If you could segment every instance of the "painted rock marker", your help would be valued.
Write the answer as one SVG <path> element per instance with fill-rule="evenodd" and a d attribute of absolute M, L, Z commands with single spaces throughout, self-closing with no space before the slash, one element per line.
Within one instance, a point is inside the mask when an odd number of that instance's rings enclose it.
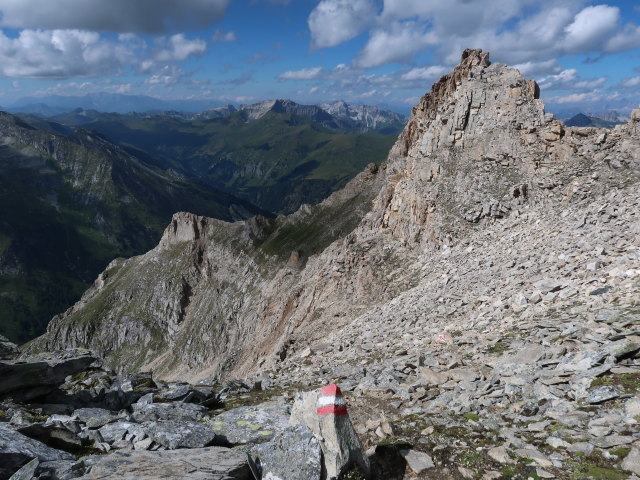
<path fill-rule="evenodd" d="M 330 384 L 318 390 L 298 394 L 293 405 L 289 425 L 301 424 L 307 425 L 317 437 L 323 452 L 323 461 L 327 480 L 335 480 L 354 466 L 358 466 L 361 472 L 368 478 L 370 471 L 369 461 L 365 454 L 360 441 L 354 429 L 349 417 L 345 400 L 339 387 L 335 384 Z"/>
<path fill-rule="evenodd" d="M 338 416 L 347 415 L 347 406 L 341 391 L 339 387 L 335 384 L 330 384 L 330 385 L 323 387 L 320 392 L 322 394 L 318 397 L 317 408 L 317 415 L 325 415 L 332 414 Z"/>

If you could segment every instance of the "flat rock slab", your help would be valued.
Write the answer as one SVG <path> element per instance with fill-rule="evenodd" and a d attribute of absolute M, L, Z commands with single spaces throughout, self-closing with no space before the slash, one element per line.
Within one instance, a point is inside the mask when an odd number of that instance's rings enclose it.
<path fill-rule="evenodd" d="M 165 421 L 154 423 L 146 424 L 144 428 L 149 436 L 157 443 L 168 449 L 191 448 L 201 448 L 213 445 L 221 442 L 216 442 L 217 436 L 211 429 L 206 426 L 199 423 L 189 422 L 175 422 Z"/>
<path fill-rule="evenodd" d="M 137 403 L 132 405 L 133 411 L 132 417 L 136 422 L 151 421 L 159 421 L 163 420 L 170 421 L 190 421 L 194 422 L 199 420 L 208 415 L 208 411 L 206 407 L 190 403 L 172 402 L 167 403 L 155 403 L 141 404 Z"/>
<path fill-rule="evenodd" d="M 100 408 L 82 408 L 74 410 L 73 414 L 77 419 L 83 423 L 85 423 L 88 428 L 99 428 L 107 424 L 114 422 L 123 417 L 120 413 Z"/>
<path fill-rule="evenodd" d="M 431 457 L 426 453 L 410 449 L 399 450 L 400 455 L 405 459 L 408 465 L 414 473 L 419 474 L 425 470 L 430 469 L 436 467 Z"/>
<path fill-rule="evenodd" d="M 47 388 L 53 388 L 63 383 L 66 377 L 83 371 L 92 366 L 98 360 L 90 354 L 66 357 L 62 351 L 59 358 L 54 356 L 46 359 L 36 359 L 32 361 L 4 360 L 0 361 L 0 377 L 2 381 L 0 385 L 0 396 L 11 393 L 13 397 L 28 400 L 47 394 Z"/>
<path fill-rule="evenodd" d="M 277 432 L 281 432 L 288 426 L 289 416 L 289 406 L 282 400 L 275 400 L 255 406 L 241 407 L 225 412 L 208 420 L 209 425 L 215 433 L 219 435 L 231 445 L 254 444 L 266 442 L 272 439 Z"/>
<path fill-rule="evenodd" d="M 37 458 L 40 461 L 69 460 L 75 460 L 74 456 L 66 452 L 53 449 L 42 443 L 25 436 L 7 426 L 0 424 L 0 478 L 8 478 L 26 464 L 30 461 Z"/>
<path fill-rule="evenodd" d="M 322 455 L 321 448 L 313 432 L 306 425 L 295 425 L 277 433 L 270 442 L 259 444 L 252 449 L 251 453 L 257 460 L 261 469 L 263 479 L 307 480 L 320 480 L 322 469 Z"/>
<path fill-rule="evenodd" d="M 116 452 L 97 459 L 87 474 L 79 478 L 83 480 L 157 480 L 253 480 L 246 453 L 222 447 L 207 447 L 209 448 L 189 449 L 151 452 L 144 451 Z"/>

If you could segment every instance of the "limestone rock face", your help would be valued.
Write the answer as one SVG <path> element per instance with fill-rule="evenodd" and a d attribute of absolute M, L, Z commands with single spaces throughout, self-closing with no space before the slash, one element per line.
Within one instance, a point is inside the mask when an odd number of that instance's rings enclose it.
<path fill-rule="evenodd" d="M 278 367 L 292 375 L 303 370 L 304 362 L 338 360 L 337 349 L 357 358 L 379 348 L 363 336 L 387 329 L 401 339 L 409 329 L 420 333 L 412 349 L 437 333 L 429 328 L 444 319 L 471 324 L 479 320 L 476 305 L 485 305 L 482 315 L 506 324 L 516 315 L 546 314 L 545 309 L 583 293 L 596 309 L 601 307 L 598 299 L 636 271 L 627 258 L 640 235 L 636 209 L 640 158 L 640 114 L 635 110 L 628 124 L 609 129 L 566 127 L 545 112 L 536 83 L 503 64 L 490 64 L 487 52 L 467 49 L 455 71 L 439 79 L 414 109 L 407 125 L 383 166 L 366 170 L 319 206 L 304 206 L 293 215 L 272 220 L 257 218 L 232 224 L 184 213 L 176 214 L 157 247 L 142 256 L 113 262 L 76 306 L 53 319 L 45 335 L 31 344 L 30 349 L 54 349 L 69 345 L 89 347 L 105 357 L 117 370 L 152 369 L 159 377 L 189 379 L 233 376 L 240 378 Z M 442 333 L 436 343 L 450 344 L 453 338 Z M 393 340 L 377 342 L 393 352 Z M 609 254 L 605 264 L 596 259 Z"/>

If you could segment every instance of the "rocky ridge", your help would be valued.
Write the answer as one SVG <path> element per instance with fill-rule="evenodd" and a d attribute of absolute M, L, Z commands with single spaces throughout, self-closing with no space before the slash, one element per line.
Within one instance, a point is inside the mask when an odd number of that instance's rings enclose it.
<path fill-rule="evenodd" d="M 261 372 L 266 382 L 284 389 L 326 380 L 340 381 L 355 412 L 356 428 L 368 447 L 382 440 L 422 446 L 431 456 L 422 470 L 409 452 L 405 462 L 415 462 L 414 474 L 459 478 L 496 478 L 533 475 L 544 478 L 623 478 L 639 473 L 638 396 L 639 389 L 640 201 L 638 197 L 640 111 L 634 111 L 629 123 L 611 129 L 567 128 L 545 112 L 534 82 L 527 82 L 517 71 L 488 61 L 488 54 L 468 50 L 452 74 L 443 77 L 420 102 L 385 164 L 377 171 L 372 170 L 316 209 L 304 208 L 289 218 L 279 218 L 275 231 L 258 220 L 230 225 L 187 214 L 176 215 L 157 249 L 108 269 L 76 307 L 53 321 L 46 336 L 31 347 L 55 349 L 63 345 L 90 346 L 106 356 L 119 369 L 133 360 L 165 377 L 251 376 Z M 372 206 L 353 213 L 360 223 L 331 243 L 303 251 L 315 229 L 299 229 L 299 224 L 328 211 L 331 218 L 353 204 L 358 192 L 378 190 Z M 171 275 L 155 283 L 148 281 L 169 270 Z M 100 316 L 103 323 L 86 320 Z"/>

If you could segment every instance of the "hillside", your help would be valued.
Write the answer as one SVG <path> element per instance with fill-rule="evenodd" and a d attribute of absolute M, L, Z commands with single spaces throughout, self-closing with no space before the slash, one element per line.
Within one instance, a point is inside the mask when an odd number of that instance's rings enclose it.
<path fill-rule="evenodd" d="M 158 245 L 143 255 L 113 262 L 73 308 L 51 320 L 47 333 L 27 346 L 31 352 L 78 346 L 95 350 L 116 371 L 146 370 L 163 379 L 212 382 L 240 378 L 277 387 L 271 395 L 338 381 L 346 393 L 352 418 L 365 447 L 416 446 L 429 452 L 429 465 L 414 478 L 626 478 L 638 468 L 638 444 L 640 329 L 640 197 L 640 110 L 634 110 L 628 123 L 609 130 L 590 127 L 567 127 L 544 111 L 537 84 L 503 64 L 490 64 L 488 52 L 466 49 L 455 71 L 442 77 L 413 109 L 411 118 L 382 166 L 368 169 L 319 205 L 268 221 L 257 219 L 231 224 L 187 213 L 175 214 Z"/>
<path fill-rule="evenodd" d="M 60 125 L 48 122 L 42 130 L 24 122 L 16 117 L 2 113 L 0 117 L 2 140 L 0 147 L 0 170 L 2 177 L 0 195 L 0 333 L 16 340 L 25 341 L 41 333 L 52 316 L 73 304 L 101 270 L 115 257 L 135 255 L 148 249 L 157 242 L 166 223 L 175 211 L 188 210 L 227 220 L 243 219 L 263 211 L 246 202 L 170 171 L 164 171 L 128 153 L 95 134 L 80 130 L 67 134 Z"/>
<path fill-rule="evenodd" d="M 79 110 L 51 118 L 55 122 L 96 131 L 138 155 L 146 155 L 163 168 L 169 168 L 246 200 L 268 211 L 290 214 L 303 204 L 316 204 L 343 186 L 369 163 L 379 163 L 383 161 L 404 124 L 401 116 L 393 113 L 391 122 L 378 119 L 376 125 L 335 118 L 317 106 L 302 106 L 289 101 L 279 100 L 264 102 L 235 109 L 217 109 L 192 116 L 175 113 L 118 115 Z M 383 113 L 378 111 L 377 115 L 382 119 Z"/>
<path fill-rule="evenodd" d="M 564 121 L 565 126 L 578 127 L 587 127 L 610 128 L 620 124 L 626 123 L 618 120 L 611 120 L 603 119 L 597 116 L 580 113 Z M 610 118 L 616 118 L 615 116 Z"/>

